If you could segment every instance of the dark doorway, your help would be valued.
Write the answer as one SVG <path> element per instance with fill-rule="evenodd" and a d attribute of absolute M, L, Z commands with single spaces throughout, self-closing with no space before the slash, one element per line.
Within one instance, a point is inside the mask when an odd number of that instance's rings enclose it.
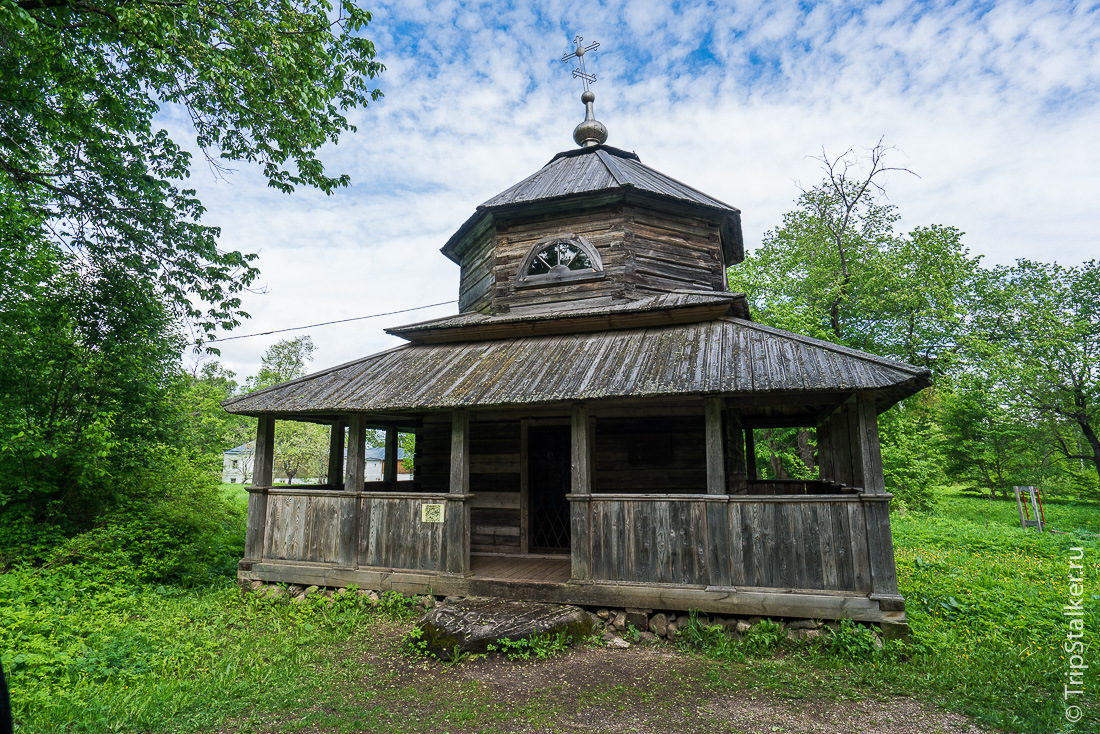
<path fill-rule="evenodd" d="M 569 426 L 533 426 L 528 429 L 528 502 L 530 522 L 529 549 L 533 552 L 568 552 L 570 548 L 570 508 L 566 495 L 570 492 L 571 474 L 570 458 L 571 438 Z"/>

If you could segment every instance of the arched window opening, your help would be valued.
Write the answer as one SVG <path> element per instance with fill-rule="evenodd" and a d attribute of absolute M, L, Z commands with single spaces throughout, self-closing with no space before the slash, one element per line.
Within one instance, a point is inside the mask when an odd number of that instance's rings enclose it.
<path fill-rule="evenodd" d="M 544 238 L 536 243 L 528 252 L 521 264 L 518 275 L 519 285 L 541 285 L 569 281 L 602 278 L 604 274 L 602 261 L 595 247 L 583 236 L 572 234 L 565 234 Z"/>

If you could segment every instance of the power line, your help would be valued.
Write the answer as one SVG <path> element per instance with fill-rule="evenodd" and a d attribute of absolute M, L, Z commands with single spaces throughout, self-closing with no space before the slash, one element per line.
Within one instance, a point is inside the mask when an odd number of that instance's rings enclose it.
<path fill-rule="evenodd" d="M 410 312 L 456 303 L 458 299 L 394 311 L 344 319 L 320 323 L 304 326 L 287 328 L 252 334 L 232 336 L 214 340 L 215 343 L 238 339 L 249 338 L 293 331 L 308 329 L 323 326 L 367 319 Z"/>

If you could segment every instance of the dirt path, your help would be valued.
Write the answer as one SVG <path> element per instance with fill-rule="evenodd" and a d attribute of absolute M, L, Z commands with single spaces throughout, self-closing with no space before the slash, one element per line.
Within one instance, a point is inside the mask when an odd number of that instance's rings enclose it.
<path fill-rule="evenodd" d="M 618 732 L 634 734 L 757 733 L 978 734 L 983 731 L 963 717 L 908 698 L 846 700 L 843 696 L 792 698 L 742 686 L 733 669 L 662 646 L 637 646 L 624 650 L 584 646 L 545 660 L 512 661 L 496 656 L 469 660 L 450 666 L 402 655 L 396 633 L 386 644 L 371 644 L 372 652 L 358 661 L 369 673 L 360 681 L 364 691 L 376 685 L 392 693 L 378 693 L 399 710 L 389 709 L 395 721 L 410 724 L 400 731 L 446 731 L 450 733 L 490 731 L 534 733 L 553 732 Z M 470 691 L 470 714 L 444 719 L 446 726 L 426 715 L 425 708 L 453 705 Z M 416 729 L 415 720 L 433 728 Z M 402 691 L 415 693 L 409 696 L 393 695 Z"/>

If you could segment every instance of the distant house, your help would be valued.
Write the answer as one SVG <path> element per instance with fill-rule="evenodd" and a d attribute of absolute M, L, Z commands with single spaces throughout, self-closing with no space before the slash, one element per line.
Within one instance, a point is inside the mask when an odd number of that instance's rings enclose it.
<path fill-rule="evenodd" d="M 255 442 L 249 442 L 223 452 L 223 463 L 222 482 L 246 484 L 251 482 L 255 449 Z M 384 474 L 384 447 L 365 449 L 366 481 L 381 481 Z M 413 479 L 412 471 L 407 469 L 404 461 L 406 454 L 405 449 L 398 449 L 397 479 L 400 481 Z M 296 478 L 295 484 L 317 483 L 319 478 Z M 278 483 L 285 483 L 287 479 L 278 477 L 273 480 Z"/>
<path fill-rule="evenodd" d="M 223 452 L 223 462 L 222 483 L 249 483 L 252 475 L 255 446 L 254 442 L 249 442 Z"/>

